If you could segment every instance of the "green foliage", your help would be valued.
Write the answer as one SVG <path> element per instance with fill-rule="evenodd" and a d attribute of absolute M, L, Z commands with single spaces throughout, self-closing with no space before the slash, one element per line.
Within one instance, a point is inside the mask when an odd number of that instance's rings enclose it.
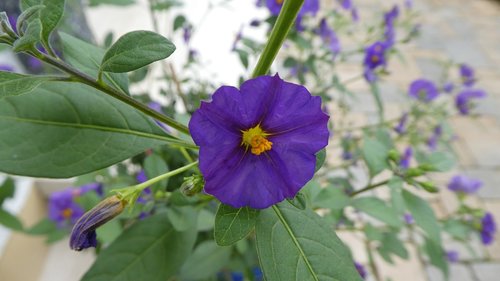
<path fill-rule="evenodd" d="M 17 217 L 6 211 L 2 209 L 0 209 L 0 224 L 5 226 L 6 227 L 17 231 L 21 231 L 23 230 L 23 226 L 22 224 Z"/>
<path fill-rule="evenodd" d="M 315 172 L 316 172 L 322 167 L 325 162 L 326 158 L 326 149 L 323 149 L 316 153 L 316 157 Z"/>
<path fill-rule="evenodd" d="M 178 269 L 188 257 L 194 245 L 196 237 L 195 225 L 191 225 L 186 232 L 177 232 L 168 220 L 165 213 L 160 213 L 135 224 L 128 229 L 107 248 L 102 251 L 95 262 L 87 273 L 83 276 L 82 281 L 107 281 L 130 280 L 142 280 L 161 281 L 166 280 L 175 275 Z"/>
<path fill-rule="evenodd" d="M 0 136 L 4 141 L 0 143 L 0 170 L 9 173 L 22 175 L 61 178 L 79 175 L 100 169 L 116 163 L 135 155 L 147 149 L 174 140 L 169 137 L 152 121 L 141 113 L 130 107 L 89 87 L 70 83 L 52 82 L 39 87 L 30 93 L 25 95 L 6 98 L 0 105 L 0 128 Z"/>
<path fill-rule="evenodd" d="M 9 177 L 10 178 L 5 179 L 1 185 L 0 186 L 0 207 L 1 207 L 4 201 L 9 198 L 13 197 L 15 190 L 15 184 L 13 179 Z"/>
<path fill-rule="evenodd" d="M 353 280 L 362 280 L 354 267 L 354 264 L 348 250 L 328 225 L 316 214 L 310 210 L 301 211 L 284 202 L 262 211 L 257 219 L 256 230 L 256 241 L 260 264 L 265 276 L 266 280 L 273 280 L 302 281 L 313 280 L 317 281 L 336 280 L 348 281 Z"/>
<path fill-rule="evenodd" d="M 208 240 L 201 243 L 197 246 L 190 257 L 186 261 L 181 268 L 180 273 L 181 280 L 205 280 L 213 276 L 223 267 L 229 262 L 231 251 L 231 247 L 223 247 L 219 246 L 213 241 Z"/>
<path fill-rule="evenodd" d="M 441 270 L 447 280 L 449 276 L 449 271 L 448 264 L 446 260 L 446 256 L 443 249 L 442 250 L 441 244 L 437 244 L 437 243 L 430 239 L 426 238 L 425 240 L 424 249 L 428 256 L 431 264 L 437 267 Z"/>
<path fill-rule="evenodd" d="M 108 5 L 123 6 L 127 6 L 135 3 L 135 0 L 89 0 L 89 6 Z"/>
<path fill-rule="evenodd" d="M 376 249 L 379 253 L 387 262 L 392 263 L 391 255 L 396 255 L 404 259 L 408 259 L 409 255 L 403 243 L 398 238 L 396 234 L 392 233 L 384 233 L 379 247 Z"/>
<path fill-rule="evenodd" d="M 387 203 L 378 198 L 374 197 L 360 197 L 352 200 L 352 204 L 355 208 L 364 212 L 369 215 L 382 221 L 393 227 L 399 228 L 402 226 L 402 222 L 401 218 L 394 212 L 393 208 L 388 206 Z"/>
<path fill-rule="evenodd" d="M 402 193 L 405 203 L 408 209 L 412 215 L 417 225 L 423 229 L 427 235 L 429 239 L 433 241 L 436 245 L 441 245 L 440 227 L 433 211 L 428 202 L 410 192 L 403 190 Z"/>
<path fill-rule="evenodd" d="M 369 169 L 371 177 L 372 176 L 376 175 L 388 167 L 388 165 L 386 160 L 388 151 L 389 151 L 387 147 L 382 143 L 376 139 L 365 136 L 362 147 L 362 154 Z"/>
<path fill-rule="evenodd" d="M 65 0 L 42 0 L 41 3 L 46 7 L 40 11 L 41 29 L 41 39 L 47 49 L 49 46 L 50 35 L 57 26 L 63 16 L 64 10 Z"/>
<path fill-rule="evenodd" d="M 455 164 L 456 160 L 452 154 L 445 152 L 441 152 L 437 151 L 439 152 L 434 152 L 428 155 L 421 153 L 416 154 L 417 161 L 422 165 L 422 164 L 426 164 L 431 166 L 436 171 L 445 172 L 450 170 Z"/>
<path fill-rule="evenodd" d="M 167 164 L 162 157 L 155 153 L 153 153 L 145 158 L 144 163 L 144 170 L 147 177 L 149 179 L 159 176 L 168 172 L 169 168 Z M 165 190 L 168 183 L 168 178 L 155 183 L 149 187 L 152 189 L 152 194 L 156 194 L 157 190 Z"/>
<path fill-rule="evenodd" d="M 49 81 L 51 79 L 50 77 L 36 76 L 24 75 L 16 73 L 0 71 L 0 99 L 10 96 L 19 95 L 29 93 L 45 81 Z"/>
<path fill-rule="evenodd" d="M 198 211 L 190 206 L 172 206 L 167 209 L 167 216 L 175 230 L 181 232 L 189 230 L 189 228 L 196 224 L 198 217 Z"/>
<path fill-rule="evenodd" d="M 119 38 L 107 51 L 102 60 L 100 69 L 103 71 L 119 73 L 133 71 L 151 63 L 169 57 L 175 50 L 175 45 L 167 39 L 156 33 L 148 31 L 135 31 L 126 34 Z"/>
<path fill-rule="evenodd" d="M 218 245 L 223 246 L 231 245 L 244 238 L 253 230 L 259 213 L 257 210 L 246 207 L 236 209 L 230 206 L 221 203 L 216 213 L 214 231 L 214 238 Z"/>
<path fill-rule="evenodd" d="M 18 52 L 28 51 L 34 48 L 35 44 L 40 41 L 41 31 L 42 26 L 41 22 L 39 18 L 34 19 L 34 20 L 29 22 L 27 27 L 23 36 L 16 40 L 13 45 L 13 51 Z"/>

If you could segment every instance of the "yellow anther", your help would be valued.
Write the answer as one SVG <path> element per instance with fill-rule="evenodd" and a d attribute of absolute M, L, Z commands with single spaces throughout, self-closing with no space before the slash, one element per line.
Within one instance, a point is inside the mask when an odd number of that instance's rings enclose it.
<path fill-rule="evenodd" d="M 271 150 L 272 146 L 272 142 L 271 142 L 265 138 L 270 134 L 265 133 L 260 127 L 258 124 L 257 126 L 245 131 L 242 131 L 243 134 L 242 139 L 242 145 L 245 145 L 253 154 L 258 155 L 266 151 Z"/>
<path fill-rule="evenodd" d="M 375 63 L 379 62 L 380 58 L 378 57 L 380 56 L 374 55 L 371 56 L 371 60 L 374 64 Z"/>
<path fill-rule="evenodd" d="M 66 219 L 71 217 L 73 212 L 71 208 L 67 208 L 63 210 L 62 211 L 62 216 Z"/>
<path fill-rule="evenodd" d="M 276 3 L 281 5 L 282 4 L 284 0 L 275 0 L 276 2 Z"/>

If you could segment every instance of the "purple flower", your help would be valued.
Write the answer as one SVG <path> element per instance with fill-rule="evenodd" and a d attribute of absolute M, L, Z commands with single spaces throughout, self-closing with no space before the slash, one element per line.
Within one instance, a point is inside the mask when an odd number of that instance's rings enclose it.
<path fill-rule="evenodd" d="M 396 20 L 399 15 L 399 7 L 396 5 L 394 5 L 392 9 L 386 13 L 384 14 L 384 18 L 386 26 L 388 25 L 392 25 L 394 21 L 395 20 Z"/>
<path fill-rule="evenodd" d="M 136 181 L 139 183 L 143 183 L 149 179 L 147 177 L 144 170 L 141 170 L 136 176 Z"/>
<path fill-rule="evenodd" d="M 340 4 L 343 9 L 348 11 L 352 9 L 353 5 L 352 6 L 352 1 L 350 0 L 339 0 Z"/>
<path fill-rule="evenodd" d="M 366 270 L 363 265 L 357 262 L 354 262 L 355 267 L 361 277 L 364 279 L 366 278 L 367 274 Z"/>
<path fill-rule="evenodd" d="M 451 250 L 446 252 L 447 260 L 452 263 L 455 263 L 459 261 L 459 253 L 457 251 Z"/>
<path fill-rule="evenodd" d="M 190 25 L 185 25 L 183 28 L 183 39 L 185 44 L 189 44 L 190 41 L 192 36 L 192 26 Z"/>
<path fill-rule="evenodd" d="M 261 22 L 261 21 L 257 19 L 253 19 L 250 23 L 250 26 L 255 27 L 256 27 L 260 26 Z"/>
<path fill-rule="evenodd" d="M 454 88 L 454 84 L 451 82 L 446 82 L 443 86 L 442 88 L 444 92 L 449 93 L 451 93 L 452 92 Z"/>
<path fill-rule="evenodd" d="M 300 17 L 306 14 L 310 14 L 314 16 L 316 15 L 316 14 L 319 10 L 319 0 L 305 0 L 303 5 L 300 11 L 299 12 L 298 17 Z M 283 4 L 284 0 L 266 0 L 266 5 L 267 7 L 270 11 L 272 15 L 278 15 L 280 11 Z"/>
<path fill-rule="evenodd" d="M 359 16 L 358 11 L 356 7 L 355 7 L 351 9 L 351 17 L 353 21 L 358 22 L 359 20 Z"/>
<path fill-rule="evenodd" d="M 49 197 L 49 207 L 48 205 L 49 212 L 48 217 L 53 221 L 57 223 L 58 227 L 63 227 L 68 221 L 73 224 L 83 215 L 84 211 L 81 206 L 77 204 L 74 200 L 75 188 L 68 188 L 63 190 L 51 193 Z"/>
<path fill-rule="evenodd" d="M 189 128 L 194 141 L 200 147 L 199 158 L 199 168 L 205 179 L 205 191 L 223 202 L 236 208 L 247 206 L 258 209 L 266 208 L 287 198 L 293 198 L 296 194 L 314 175 L 315 154 L 327 145 L 329 134 L 327 126 L 329 117 L 321 109 L 321 98 L 310 94 L 305 87 L 284 81 L 277 75 L 275 76 L 261 76 L 244 82 L 239 90 L 233 87 L 225 86 L 221 87 L 213 94 L 211 102 L 203 102 L 198 110 L 194 112 L 189 124 Z"/>
<path fill-rule="evenodd" d="M 70 238 L 70 248 L 77 251 L 91 247 L 96 247 L 97 243 L 95 229 L 111 220 L 122 212 L 125 206 L 125 202 L 121 201 L 116 195 L 105 199 L 85 214 L 77 221 L 72 230 Z"/>
<path fill-rule="evenodd" d="M 410 84 L 409 91 L 409 95 L 412 97 L 424 102 L 429 102 L 435 99 L 439 94 L 439 92 L 436 86 L 432 81 L 425 79 L 418 79 L 414 81 Z"/>
<path fill-rule="evenodd" d="M 463 85 L 468 86 L 468 87 L 474 85 L 475 81 L 476 81 L 475 76 L 475 72 L 473 68 L 465 64 L 461 64 L 460 67 L 460 75 L 462 79 Z"/>
<path fill-rule="evenodd" d="M 486 93 L 482 90 L 478 89 L 473 89 L 467 88 L 463 90 L 456 96 L 455 103 L 455 104 L 461 115 L 467 115 L 469 114 L 471 109 L 474 105 L 474 101 L 472 100 L 486 97 Z"/>
<path fill-rule="evenodd" d="M 481 222 L 481 239 L 483 244 L 485 245 L 489 245 L 494 241 L 494 237 L 496 232 L 496 224 L 493 215 L 488 212 L 482 217 Z"/>
<path fill-rule="evenodd" d="M 404 215 L 404 219 L 407 224 L 413 224 L 415 222 L 413 216 L 409 213 L 405 213 Z"/>
<path fill-rule="evenodd" d="M 0 64 L 0 71 L 14 72 L 14 70 L 13 66 L 6 64 Z"/>
<path fill-rule="evenodd" d="M 365 55 L 364 62 L 365 68 L 372 70 L 380 66 L 385 66 L 386 63 L 385 54 L 386 49 L 384 43 L 378 41 L 373 44 L 369 46 L 365 49 Z"/>
<path fill-rule="evenodd" d="M 329 27 L 325 18 L 323 18 L 320 23 L 319 31 L 318 32 L 321 38 L 326 45 L 327 45 L 334 56 L 338 54 L 340 52 L 341 48 L 339 40 L 334 30 Z"/>
<path fill-rule="evenodd" d="M 141 195 L 137 200 L 138 203 L 145 204 L 151 196 L 151 189 L 148 187 L 142 191 Z M 136 181 L 139 183 L 143 183 L 147 181 L 148 179 L 148 178 L 144 170 L 141 170 L 136 176 Z"/>
<path fill-rule="evenodd" d="M 413 0 L 405 0 L 405 7 L 408 9 L 412 9 L 413 7 Z"/>
<path fill-rule="evenodd" d="M 407 170 L 410 166 L 411 160 L 413 155 L 413 151 L 412 147 L 407 147 L 403 155 L 400 160 L 399 164 L 400 168 Z"/>
<path fill-rule="evenodd" d="M 368 83 L 372 83 L 376 81 L 377 80 L 377 76 L 374 71 L 368 68 L 365 68 L 363 75 L 365 79 Z"/>
<path fill-rule="evenodd" d="M 400 119 L 398 123 L 394 128 L 394 129 L 399 135 L 404 134 L 406 131 L 406 126 L 408 119 L 408 114 L 409 113 L 405 112 Z"/>
<path fill-rule="evenodd" d="M 441 125 L 437 125 L 434 129 L 432 136 L 427 140 L 427 144 L 431 150 L 435 150 L 437 147 L 438 141 L 442 134 L 442 127 Z"/>
<path fill-rule="evenodd" d="M 468 177 L 464 175 L 455 175 L 450 181 L 448 184 L 448 189 L 455 192 L 459 192 L 463 193 L 472 194 L 478 191 L 482 186 L 482 181 Z"/>
<path fill-rule="evenodd" d="M 9 15 L 8 18 L 10 24 L 13 30 L 13 31 L 17 32 L 17 17 L 13 15 Z"/>

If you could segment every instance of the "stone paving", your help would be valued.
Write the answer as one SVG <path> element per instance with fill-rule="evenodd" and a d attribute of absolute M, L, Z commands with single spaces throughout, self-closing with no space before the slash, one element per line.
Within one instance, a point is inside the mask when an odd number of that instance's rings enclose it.
<path fill-rule="evenodd" d="M 382 85 L 382 93 L 387 106 L 388 115 L 396 116 L 401 113 L 398 104 L 402 100 L 397 96 L 405 93 L 410 82 L 419 77 L 433 78 L 440 76 L 440 69 L 435 61 L 450 58 L 457 62 L 469 64 L 474 67 L 479 78 L 478 87 L 486 90 L 489 97 L 481 102 L 476 110 L 481 115 L 476 118 L 455 117 L 450 122 L 457 136 L 453 146 L 459 159 L 459 166 L 453 171 L 435 178 L 442 188 L 439 195 L 428 197 L 439 218 L 456 209 L 457 203 L 455 197 L 444 187 L 451 176 L 457 173 L 463 173 L 482 180 L 484 184 L 477 196 L 468 199 L 471 205 L 485 208 L 496 216 L 497 225 L 500 225 L 500 1 L 484 0 L 419 0 L 414 3 L 415 9 L 421 12 L 420 18 L 422 22 L 421 37 L 414 43 L 403 48 L 407 60 L 404 65 L 396 60 L 390 62 L 389 69 L 392 73 L 386 85 Z M 473 255 L 464 247 L 444 237 L 445 248 L 459 251 L 461 262 L 451 265 L 450 281 L 500 281 L 500 236 L 497 232 L 496 242 L 488 247 L 483 247 L 479 240 L 473 241 L 469 246 L 475 251 Z M 395 266 L 376 261 L 383 280 L 406 281 L 440 281 L 444 279 L 437 269 L 429 266 L 419 259 L 413 246 L 409 245 L 408 249 L 412 258 L 408 261 L 396 259 Z M 367 261 L 362 240 L 354 235 L 340 234 L 341 238 L 352 248 L 356 258 L 363 262 Z M 360 112 L 352 118 L 354 124 L 361 125 L 367 121 L 373 113 L 373 102 L 369 101 L 359 108 L 357 100 L 356 107 Z M 361 11 L 373 10 L 374 1 L 366 0 L 354 1 Z M 355 71 L 349 66 L 342 66 L 341 70 L 347 77 L 352 76 Z M 361 91 L 367 91 L 366 87 L 360 84 L 351 86 Z M 394 1 L 379 1 L 388 9 Z"/>

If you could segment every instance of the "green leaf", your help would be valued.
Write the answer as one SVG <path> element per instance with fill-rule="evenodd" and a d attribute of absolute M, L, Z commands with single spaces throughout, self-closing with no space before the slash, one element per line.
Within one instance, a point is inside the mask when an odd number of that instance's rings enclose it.
<path fill-rule="evenodd" d="M 408 259 L 409 257 L 408 251 L 406 249 L 404 245 L 398 238 L 394 233 L 385 233 L 381 242 L 381 247 L 385 249 L 383 250 L 387 253 L 394 254 L 402 258 L 403 259 Z"/>
<path fill-rule="evenodd" d="M 335 234 L 330 226 L 326 225 L 324 220 L 311 210 L 301 211 L 293 207 L 288 202 L 284 202 L 261 211 L 256 224 L 256 241 L 260 264 L 266 280 L 307 281 L 311 280 L 318 281 L 341 281 L 362 280 L 355 268 L 349 251 Z"/>
<path fill-rule="evenodd" d="M 370 85 L 371 93 L 373 94 L 377 107 L 378 110 L 376 111 L 379 113 L 379 117 L 380 121 L 383 121 L 384 117 L 384 106 L 383 101 L 380 94 L 380 90 L 378 84 L 376 83 L 370 83 Z"/>
<path fill-rule="evenodd" d="M 166 173 L 169 171 L 169 167 L 162 157 L 157 154 L 153 153 L 145 158 L 144 163 L 144 167 L 145 173 L 148 179 L 151 179 Z M 152 194 L 154 194 L 159 190 L 165 190 L 168 183 L 168 178 L 155 183 L 149 187 L 152 189 Z"/>
<path fill-rule="evenodd" d="M 12 198 L 15 192 L 15 184 L 13 179 L 9 177 L 0 185 L 0 208 L 7 197 L 8 198 Z"/>
<path fill-rule="evenodd" d="M 41 4 L 42 1 L 40 0 L 21 0 L 19 1 L 20 5 L 22 11 L 25 11 L 31 7 Z"/>
<path fill-rule="evenodd" d="M 102 60 L 101 67 L 101 71 L 113 72 L 118 73 L 133 71 L 151 63 L 168 57 L 175 51 L 175 45 L 167 39 L 160 35 L 149 31 L 133 31 L 122 36 L 107 51 Z"/>
<path fill-rule="evenodd" d="M 208 231 L 213 229 L 214 227 L 215 216 L 212 212 L 205 209 L 203 209 L 199 212 L 198 217 L 197 231 Z"/>
<path fill-rule="evenodd" d="M 46 235 L 50 233 L 55 231 L 57 228 L 56 224 L 51 220 L 47 218 L 45 218 L 40 221 L 25 231 L 27 234 L 34 235 Z"/>
<path fill-rule="evenodd" d="M 179 15 L 174 19 L 174 23 L 173 30 L 175 31 L 180 28 L 183 27 L 186 22 L 186 20 L 185 16 L 181 15 Z"/>
<path fill-rule="evenodd" d="M 23 230 L 23 226 L 22 224 L 17 217 L 2 209 L 0 209 L 0 224 L 3 225 L 8 228 L 13 229 L 11 230 L 21 231 Z"/>
<path fill-rule="evenodd" d="M 388 184 L 387 184 L 390 189 L 391 199 L 391 203 L 394 210 L 398 215 L 403 216 L 405 212 L 406 208 L 404 200 L 402 196 L 403 182 L 402 178 L 397 177 L 393 177 L 389 182 Z"/>
<path fill-rule="evenodd" d="M 454 238 L 462 240 L 466 240 L 473 229 L 468 225 L 459 220 L 451 219 L 444 223 L 443 230 L 447 232 L 453 236 Z"/>
<path fill-rule="evenodd" d="M 122 226 L 118 220 L 113 220 L 108 222 L 96 229 L 96 233 L 99 241 L 105 245 L 106 245 L 113 242 L 114 241 L 119 237 L 122 232 Z"/>
<path fill-rule="evenodd" d="M 410 192 L 403 190 L 402 194 L 408 209 L 412 215 L 417 225 L 421 227 L 425 231 L 429 238 L 436 244 L 441 245 L 440 228 L 438 222 L 434 213 L 432 209 L 426 201 Z"/>
<path fill-rule="evenodd" d="M 42 26 L 41 34 L 43 43 L 44 42 L 45 46 L 49 46 L 49 42 L 50 36 L 53 31 L 57 26 L 63 15 L 64 11 L 65 0 L 42 0 L 42 4 L 46 7 L 40 11 L 40 18 Z"/>
<path fill-rule="evenodd" d="M 130 227 L 107 248 L 102 251 L 88 272 L 83 276 L 82 281 L 103 281 L 136 280 L 161 281 L 167 280 L 177 272 L 179 268 L 188 257 L 194 245 L 196 238 L 196 232 L 194 224 L 186 232 L 177 232 L 169 222 L 164 212 L 142 220 Z"/>
<path fill-rule="evenodd" d="M 291 199 L 286 199 L 291 205 L 301 210 L 305 210 L 308 205 L 308 202 L 306 196 L 302 192 L 298 192 L 295 197 Z"/>
<path fill-rule="evenodd" d="M 37 18 L 32 21 L 30 21 L 23 36 L 16 40 L 13 45 L 13 51 L 16 52 L 21 52 L 31 50 L 40 39 L 41 33 L 41 23 L 40 19 Z"/>
<path fill-rule="evenodd" d="M 87 86 L 73 83 L 49 82 L 26 95 L 5 98 L 0 105 L 0 170 L 7 173 L 38 177 L 65 178 L 92 172 L 129 158 L 149 148 L 165 144 L 174 139 L 170 137 L 149 118 L 133 108 Z"/>
<path fill-rule="evenodd" d="M 247 52 L 239 49 L 235 49 L 235 50 L 238 54 L 240 61 L 245 68 L 245 69 L 248 68 L 249 63 L 248 54 Z"/>
<path fill-rule="evenodd" d="M 225 246 L 231 245 L 244 238 L 248 235 L 248 233 L 254 229 L 256 220 L 259 213 L 257 210 L 247 207 L 240 208 L 236 209 L 230 206 L 221 203 L 216 213 L 214 229 L 214 238 L 218 245 Z"/>
<path fill-rule="evenodd" d="M 322 167 L 325 162 L 326 158 L 326 149 L 323 149 L 316 153 L 316 157 L 315 172 L 316 172 Z"/>
<path fill-rule="evenodd" d="M 29 93 L 45 81 L 51 80 L 49 77 L 38 76 L 24 75 L 16 73 L 0 71 L 0 99 L 11 96 L 19 95 Z"/>
<path fill-rule="evenodd" d="M 436 244 L 435 242 L 431 240 L 426 238 L 425 241 L 424 250 L 427 254 L 429 256 L 430 262 L 433 265 L 437 267 L 441 270 L 445 277 L 445 279 L 448 279 L 449 275 L 449 269 L 447 260 L 445 258 L 445 254 L 443 249 L 440 244 Z"/>
<path fill-rule="evenodd" d="M 380 199 L 375 197 L 360 197 L 352 200 L 352 206 L 357 209 L 362 211 L 371 216 L 391 226 L 398 228 L 402 226 L 402 222 L 401 218 L 396 215 L 393 209 L 387 205 L 387 203 Z"/>
<path fill-rule="evenodd" d="M 89 6 L 108 5 L 123 6 L 127 6 L 135 3 L 135 0 L 90 0 L 89 2 Z"/>
<path fill-rule="evenodd" d="M 426 157 L 424 161 L 424 163 L 432 165 L 437 171 L 444 172 L 449 171 L 455 164 L 455 159 L 452 154 L 444 152 L 435 152 Z"/>
<path fill-rule="evenodd" d="M 24 30 L 24 26 L 28 23 L 35 17 L 35 18 L 39 17 L 39 13 L 38 12 L 46 6 L 42 5 L 35 5 L 30 7 L 21 13 L 17 19 L 16 28 L 16 30 Z"/>
<path fill-rule="evenodd" d="M 180 271 L 180 276 L 182 280 L 205 280 L 213 276 L 230 261 L 231 247 L 223 247 L 219 246 L 212 240 L 202 242 L 198 245 L 191 256 L 186 261 L 183 265 Z"/>
<path fill-rule="evenodd" d="M 388 151 L 387 147 L 377 140 L 365 137 L 362 148 L 362 153 L 370 172 L 370 175 L 373 176 L 379 173 L 388 167 L 386 159 Z"/>
<path fill-rule="evenodd" d="M 97 79 L 100 63 L 104 55 L 105 50 L 67 34 L 59 32 L 62 42 L 65 60 L 80 71 L 96 79 Z M 104 82 L 110 85 L 114 86 L 114 88 L 121 90 L 123 93 L 128 94 L 128 90 L 129 82 L 126 74 L 108 73 L 104 73 Z"/>
<path fill-rule="evenodd" d="M 180 232 L 188 230 L 188 228 L 196 223 L 198 217 L 198 213 L 193 207 L 189 206 L 181 206 L 183 207 L 176 206 L 172 206 L 167 209 L 167 215 L 169 220 L 173 226 L 175 230 Z"/>
<path fill-rule="evenodd" d="M 313 203 L 313 205 L 322 208 L 328 208 L 334 210 L 340 210 L 347 206 L 350 202 L 350 197 L 346 195 L 342 188 L 334 186 L 328 186 L 320 191 L 316 199 Z"/>

